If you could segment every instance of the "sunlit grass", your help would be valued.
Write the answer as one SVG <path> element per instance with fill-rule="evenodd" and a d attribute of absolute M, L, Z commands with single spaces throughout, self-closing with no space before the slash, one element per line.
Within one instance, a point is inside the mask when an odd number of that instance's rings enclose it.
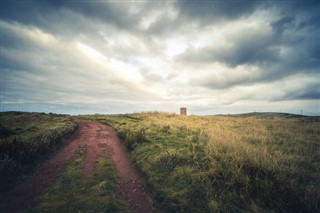
<path fill-rule="evenodd" d="M 166 212 L 240 212 L 315 212 L 320 210 L 320 174 L 319 170 L 320 154 L 320 120 L 303 117 L 284 118 L 276 115 L 255 117 L 249 116 L 238 117 L 218 116 L 199 117 L 195 116 L 179 116 L 174 114 L 156 113 L 141 113 L 141 114 L 106 116 L 88 116 L 103 122 L 112 125 L 131 152 L 131 156 L 138 169 L 143 173 L 160 209 Z"/>

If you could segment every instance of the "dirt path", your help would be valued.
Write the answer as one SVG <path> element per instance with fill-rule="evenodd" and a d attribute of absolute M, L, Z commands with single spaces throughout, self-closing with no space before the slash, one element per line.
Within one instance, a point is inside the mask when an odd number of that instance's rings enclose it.
<path fill-rule="evenodd" d="M 108 142 L 108 146 L 110 149 L 110 155 L 119 178 L 119 182 L 118 195 L 120 199 L 127 203 L 131 211 L 135 213 L 148 213 L 153 212 L 152 206 L 150 200 L 150 195 L 145 184 L 141 178 L 131 164 L 124 146 L 120 141 L 112 128 L 108 126 L 102 125 L 101 127 L 103 131 L 99 132 L 102 138 L 107 138 Z"/>
<path fill-rule="evenodd" d="M 111 159 L 119 177 L 118 197 L 128 205 L 131 212 L 136 213 L 153 212 L 152 205 L 149 198 L 149 194 L 143 181 L 132 166 L 124 147 L 111 127 L 99 123 L 83 120 L 78 122 L 79 123 L 79 127 L 75 134 L 68 140 L 68 145 L 52 159 L 46 163 L 40 168 L 24 183 L 18 186 L 10 192 L 2 199 L 0 201 L 0 212 L 20 212 L 30 206 L 34 198 L 50 185 L 55 177 L 59 174 L 64 167 L 66 161 L 68 161 L 73 155 L 76 149 L 81 145 L 86 145 L 87 147 L 86 159 L 83 171 L 86 177 L 93 173 L 95 167 L 95 163 L 98 157 L 103 151 L 107 149 Z"/>

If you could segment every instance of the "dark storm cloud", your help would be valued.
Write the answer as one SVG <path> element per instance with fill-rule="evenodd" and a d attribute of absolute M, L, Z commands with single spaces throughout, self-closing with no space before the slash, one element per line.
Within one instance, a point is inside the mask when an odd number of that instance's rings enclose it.
<path fill-rule="evenodd" d="M 128 23 L 128 14 L 117 14 L 118 11 L 114 8 L 106 1 L 94 1 L 93 3 L 89 1 L 58 1 L 52 0 L 54 1 L 2 1 L 2 11 L 1 18 L 3 19 L 17 21 L 21 23 L 31 24 L 38 25 L 43 25 L 47 24 L 48 18 L 50 19 L 53 14 L 54 18 L 57 15 L 63 10 L 67 10 L 82 14 L 83 16 L 91 18 L 109 22 L 114 23 L 120 26 L 130 26 Z"/>
<path fill-rule="evenodd" d="M 177 7 L 180 11 L 181 15 L 189 19 L 194 19 L 199 21 L 203 24 L 208 24 L 213 23 L 218 21 L 229 20 L 237 19 L 241 17 L 252 13 L 259 7 L 263 6 L 262 2 L 256 1 L 241 1 L 243 0 L 235 1 L 221 1 L 217 0 L 209 1 L 193 1 L 183 0 L 176 3 Z"/>
<path fill-rule="evenodd" d="M 225 63 L 229 66 L 234 67 L 245 64 L 253 64 L 267 62 L 274 62 L 279 60 L 278 55 L 280 50 L 276 42 L 275 44 L 273 36 L 265 35 L 260 34 L 260 32 L 244 31 L 239 35 L 235 35 L 229 36 L 228 41 L 232 44 L 231 47 L 220 48 L 216 48 L 215 45 L 202 48 L 203 49 L 191 49 L 183 56 L 185 61 L 193 61 L 194 63 L 219 62 Z"/>
<path fill-rule="evenodd" d="M 81 14 L 86 18 L 95 19 L 105 23 L 110 23 L 115 25 L 121 28 L 128 30 L 132 29 L 134 25 L 132 25 L 137 19 L 137 17 L 129 13 L 127 13 L 123 10 L 120 10 L 125 6 L 122 2 L 118 3 L 114 2 L 112 6 L 108 1 L 83 1 L 79 2 L 73 1 L 66 1 L 58 5 L 59 8 L 66 8 Z"/>
<path fill-rule="evenodd" d="M 300 88 L 296 89 L 292 91 L 285 92 L 285 94 L 279 98 L 273 99 L 274 101 L 291 100 L 315 100 L 320 99 L 320 87 L 319 82 L 311 82 L 310 84 L 304 85 Z"/>
<path fill-rule="evenodd" d="M 309 89 L 309 90 L 301 92 L 297 94 L 292 94 L 292 96 L 286 96 L 287 98 L 291 98 L 292 100 L 296 100 L 296 99 L 300 100 L 303 99 L 301 100 L 308 99 L 320 99 L 320 90 L 318 85 L 317 87 Z"/>
<path fill-rule="evenodd" d="M 55 29 L 55 25 L 59 25 L 65 21 L 74 21 L 67 18 L 66 17 L 62 7 L 60 1 L 16 1 L 11 1 L 1 1 L 1 14 L 0 16 L 2 20 L 6 20 L 8 22 L 15 22 L 26 25 L 30 26 L 34 26 L 38 27 L 42 29 L 51 30 Z M 77 26 L 77 21 L 73 23 Z M 70 24 L 70 28 L 74 27 Z"/>
<path fill-rule="evenodd" d="M 22 23 L 28 25 L 36 26 L 46 30 L 60 34 L 71 34 L 77 32 L 89 33 L 93 31 L 92 22 L 100 23 L 106 25 L 108 24 L 126 30 L 134 29 L 138 20 L 139 16 L 131 14 L 126 12 L 125 4 L 112 2 L 112 4 L 107 1 L 4 1 L 2 4 L 1 19 Z"/>
<path fill-rule="evenodd" d="M 284 0 L 280 1 L 276 1 L 278 2 L 272 1 L 265 1 L 268 2 L 268 6 L 274 9 L 276 8 L 281 10 L 282 13 L 308 12 L 315 13 L 317 12 L 318 8 L 317 8 L 320 4 L 320 3 L 318 0 L 314 0 L 296 1 L 289 1 Z"/>
<path fill-rule="evenodd" d="M 49 2 L 45 1 L 1 1 L 1 16 L 0 14 L 1 19 L 12 21 L 16 21 L 22 23 L 32 24 L 36 24 L 43 16 L 45 14 L 50 10 L 52 9 L 52 7 Z M 42 14 L 41 11 L 46 13 Z"/>
<path fill-rule="evenodd" d="M 320 6 L 319 1 L 309 1 L 305 2 L 287 1 L 278 3 L 273 1 L 264 3 L 247 1 L 239 8 L 236 3 L 228 1 L 224 2 L 207 1 L 202 4 L 193 1 L 189 2 L 179 1 L 182 10 L 186 10 L 187 14 L 208 24 L 211 19 L 213 23 L 216 16 L 233 22 L 238 17 L 250 17 L 255 10 L 260 9 L 272 14 L 272 18 L 269 22 L 257 29 L 243 28 L 238 32 L 225 34 L 225 39 L 230 46 L 220 47 L 213 43 L 201 48 L 189 48 L 184 54 L 179 57 L 180 62 L 196 66 L 200 64 L 221 63 L 233 68 L 244 65 L 259 67 L 263 71 L 260 76 L 234 81 L 222 82 L 218 84 L 205 81 L 203 85 L 210 88 L 223 88 L 238 85 L 254 84 L 258 82 L 271 81 L 283 78 L 288 75 L 293 75 L 300 72 L 307 73 L 318 73 L 320 65 L 320 44 L 317 37 L 320 35 L 319 24 L 319 16 Z M 215 10 L 222 11 L 223 15 Z M 225 12 L 230 8 L 230 13 Z"/>
<path fill-rule="evenodd" d="M 233 67 L 244 64 L 256 64 L 268 62 L 280 62 L 281 58 L 280 52 L 282 47 L 283 48 L 289 47 L 293 52 L 289 54 L 296 57 L 293 62 L 283 61 L 283 62 L 288 64 L 296 62 L 296 58 L 300 58 L 299 63 L 302 63 L 302 67 L 310 65 L 313 67 L 317 67 L 319 63 L 310 63 L 309 59 L 319 59 L 319 43 L 315 41 L 320 29 L 314 29 L 299 33 L 295 34 L 290 34 L 296 29 L 292 29 L 285 35 L 283 35 L 285 29 L 284 25 L 288 25 L 293 20 L 285 18 L 278 21 L 272 24 L 273 34 L 267 35 L 260 34 L 259 31 L 245 31 L 238 35 L 229 36 L 228 40 L 232 45 L 232 47 L 222 48 L 216 49 L 213 45 L 212 47 L 208 46 L 201 49 L 190 49 L 185 55 L 185 61 L 204 62 L 212 62 L 216 61 L 228 64 L 228 65 Z"/>
<path fill-rule="evenodd" d="M 36 36 L 32 39 L 30 39 L 30 34 L 26 33 L 25 33 L 27 29 L 33 30 L 37 30 L 33 27 L 28 28 L 16 23 L 11 25 L 7 23 L 1 23 L 1 47 L 3 47 L 7 49 L 16 50 L 14 49 L 33 51 L 39 51 L 39 53 L 42 49 L 42 45 L 38 42 Z"/>
<path fill-rule="evenodd" d="M 271 23 L 272 29 L 273 27 L 274 32 L 281 34 L 284 33 L 282 32 L 286 30 L 286 29 L 294 26 L 294 17 L 292 16 L 285 16 L 283 17 L 278 20 Z"/>
<path fill-rule="evenodd" d="M 316 28 L 320 27 L 320 15 L 316 14 L 315 15 L 311 17 L 307 20 L 303 21 L 299 23 L 299 27 L 298 29 L 306 28 L 310 27 L 314 27 Z"/>
<path fill-rule="evenodd" d="M 25 61 L 18 60 L 15 58 L 8 56 L 2 53 L 4 52 L 2 50 L 0 56 L 2 60 L 2 68 L 6 68 L 7 69 L 2 69 L 2 73 L 17 71 L 24 71 L 28 70 L 31 71 L 34 69 L 32 69 L 33 67 L 32 66 L 28 66 L 25 62 Z M 4 84 L 6 83 L 5 81 Z"/>

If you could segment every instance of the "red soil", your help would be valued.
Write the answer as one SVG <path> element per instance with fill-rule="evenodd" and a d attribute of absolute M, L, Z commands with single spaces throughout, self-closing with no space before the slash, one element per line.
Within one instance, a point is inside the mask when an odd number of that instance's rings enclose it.
<path fill-rule="evenodd" d="M 108 146 L 110 149 L 111 153 L 110 153 L 113 164 L 117 172 L 119 179 L 118 197 L 126 203 L 127 203 L 129 207 L 131 212 L 136 213 L 148 213 L 153 212 L 152 205 L 150 199 L 150 195 L 144 182 L 133 167 L 128 156 L 125 148 L 111 127 L 103 125 L 102 127 L 103 131 L 100 132 L 102 138 L 107 138 L 108 142 Z"/>
<path fill-rule="evenodd" d="M 95 163 L 98 157 L 106 148 L 109 152 L 109 155 L 117 172 L 119 179 L 118 197 L 127 204 L 131 212 L 136 213 L 153 212 L 152 204 L 150 200 L 150 197 L 144 182 L 132 166 L 124 147 L 111 127 L 102 124 L 89 121 L 82 120 L 78 121 L 79 127 L 75 134 L 69 139 L 67 145 L 53 158 L 43 165 L 25 182 L 15 188 L 6 195 L 0 198 L 0 212 L 20 212 L 31 206 L 33 199 L 49 186 L 57 175 L 59 174 L 64 167 L 66 161 L 68 161 L 73 155 L 76 149 L 81 145 L 86 145 L 87 147 L 86 159 L 83 171 L 86 177 L 90 176 L 93 172 L 95 168 Z"/>

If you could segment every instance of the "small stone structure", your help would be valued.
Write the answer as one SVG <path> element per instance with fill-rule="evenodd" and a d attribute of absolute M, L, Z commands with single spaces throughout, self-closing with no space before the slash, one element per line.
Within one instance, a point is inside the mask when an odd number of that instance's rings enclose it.
<path fill-rule="evenodd" d="M 187 108 L 180 108 L 180 115 L 187 115 Z"/>

